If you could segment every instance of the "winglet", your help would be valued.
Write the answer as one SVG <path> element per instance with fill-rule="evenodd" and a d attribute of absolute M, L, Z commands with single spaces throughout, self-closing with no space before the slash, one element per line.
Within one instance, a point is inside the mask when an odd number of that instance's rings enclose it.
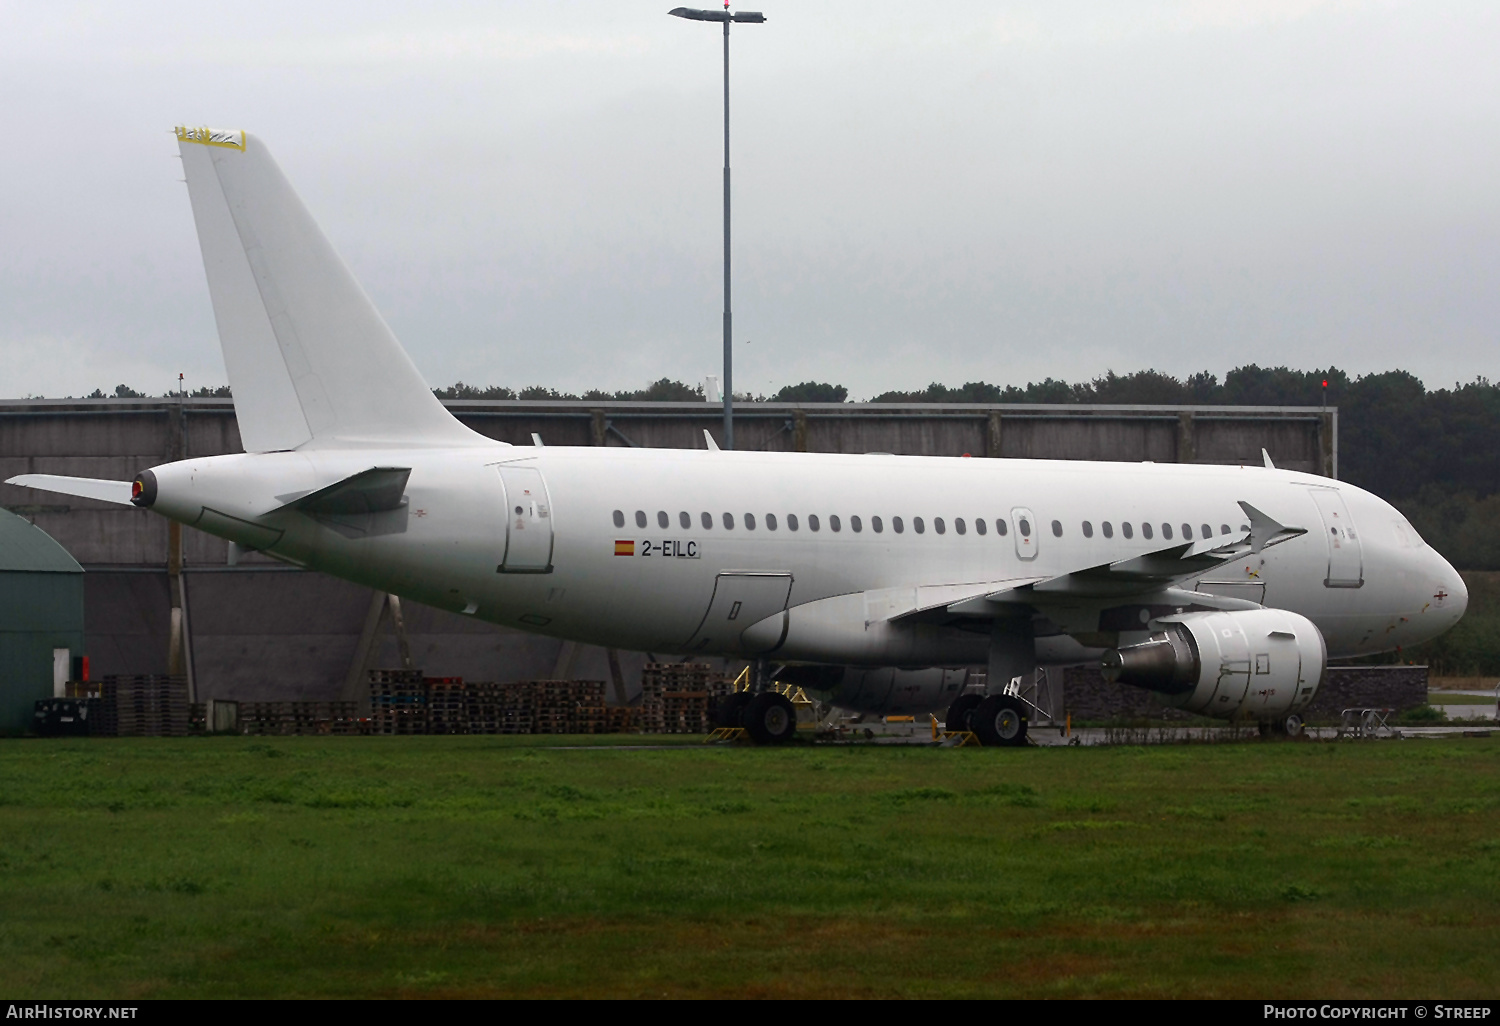
<path fill-rule="evenodd" d="M 720 451 L 720 448 L 708 430 L 709 429 L 703 429 L 703 433 L 707 444 L 707 448 L 712 451 Z"/>
<path fill-rule="evenodd" d="M 1238 504 L 1251 522 L 1251 528 L 1249 540 L 1252 553 L 1257 554 L 1270 545 L 1307 533 L 1307 528 L 1289 527 L 1281 524 L 1241 499 Z"/>
<path fill-rule="evenodd" d="M 1262 448 L 1262 453 L 1265 469 L 1271 470 L 1275 470 L 1276 468 L 1268 452 L 1265 448 Z"/>

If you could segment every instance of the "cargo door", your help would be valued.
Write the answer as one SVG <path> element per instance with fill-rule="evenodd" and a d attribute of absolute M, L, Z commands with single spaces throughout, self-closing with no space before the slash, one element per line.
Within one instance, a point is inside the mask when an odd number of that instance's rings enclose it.
<path fill-rule="evenodd" d="M 740 636 L 746 629 L 771 616 L 786 609 L 793 578 L 790 573 L 772 572 L 731 572 L 718 574 L 709 606 L 700 624 L 686 644 L 687 651 L 736 651 L 741 647 Z"/>
<path fill-rule="evenodd" d="M 1358 535 L 1341 494 L 1336 490 L 1325 488 L 1312 488 L 1311 492 L 1323 523 L 1325 540 L 1328 546 L 1328 571 L 1324 582 L 1326 587 L 1341 587 L 1356 588 L 1362 586 L 1362 553 Z"/>
<path fill-rule="evenodd" d="M 550 502 L 541 473 L 536 467 L 501 465 L 498 472 L 505 490 L 507 527 L 504 553 L 497 571 L 505 573 L 548 573 L 552 571 L 553 525 Z"/>
<path fill-rule="evenodd" d="M 1038 549 L 1039 533 L 1035 516 L 1028 508 L 1012 508 L 1010 516 L 1011 527 L 1017 556 L 1023 560 L 1035 559 Z"/>

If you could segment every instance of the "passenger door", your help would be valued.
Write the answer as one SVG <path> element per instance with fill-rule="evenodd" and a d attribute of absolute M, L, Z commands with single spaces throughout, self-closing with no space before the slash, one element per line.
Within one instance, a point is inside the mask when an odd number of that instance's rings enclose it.
<path fill-rule="evenodd" d="M 1362 553 L 1358 536 L 1342 496 L 1337 490 L 1326 488 L 1311 488 L 1311 492 L 1323 523 L 1325 540 L 1328 546 L 1329 558 L 1325 586 L 1355 588 L 1362 586 Z"/>
<path fill-rule="evenodd" d="M 552 569 L 551 560 L 554 542 L 550 500 L 540 471 L 533 466 L 500 465 L 499 472 L 506 498 L 506 538 L 504 554 L 497 571 L 507 573 L 549 573 Z"/>

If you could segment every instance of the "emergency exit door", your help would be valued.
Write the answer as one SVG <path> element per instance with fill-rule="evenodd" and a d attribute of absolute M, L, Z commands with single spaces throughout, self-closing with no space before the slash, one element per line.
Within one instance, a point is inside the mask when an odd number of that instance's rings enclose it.
<path fill-rule="evenodd" d="M 503 465 L 498 469 L 506 497 L 506 538 L 504 554 L 497 571 L 507 573 L 549 573 L 552 569 L 551 560 L 554 540 L 550 502 L 541 473 L 534 467 Z"/>

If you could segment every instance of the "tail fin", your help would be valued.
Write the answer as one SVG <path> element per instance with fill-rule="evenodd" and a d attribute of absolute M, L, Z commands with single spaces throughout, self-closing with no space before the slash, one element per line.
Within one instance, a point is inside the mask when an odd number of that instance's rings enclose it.
<path fill-rule="evenodd" d="M 376 309 L 309 214 L 260 140 L 243 132 L 178 127 L 177 136 L 243 444 L 248 452 L 311 448 L 420 445 L 466 445 L 487 441 L 455 420 L 438 402 Z"/>

